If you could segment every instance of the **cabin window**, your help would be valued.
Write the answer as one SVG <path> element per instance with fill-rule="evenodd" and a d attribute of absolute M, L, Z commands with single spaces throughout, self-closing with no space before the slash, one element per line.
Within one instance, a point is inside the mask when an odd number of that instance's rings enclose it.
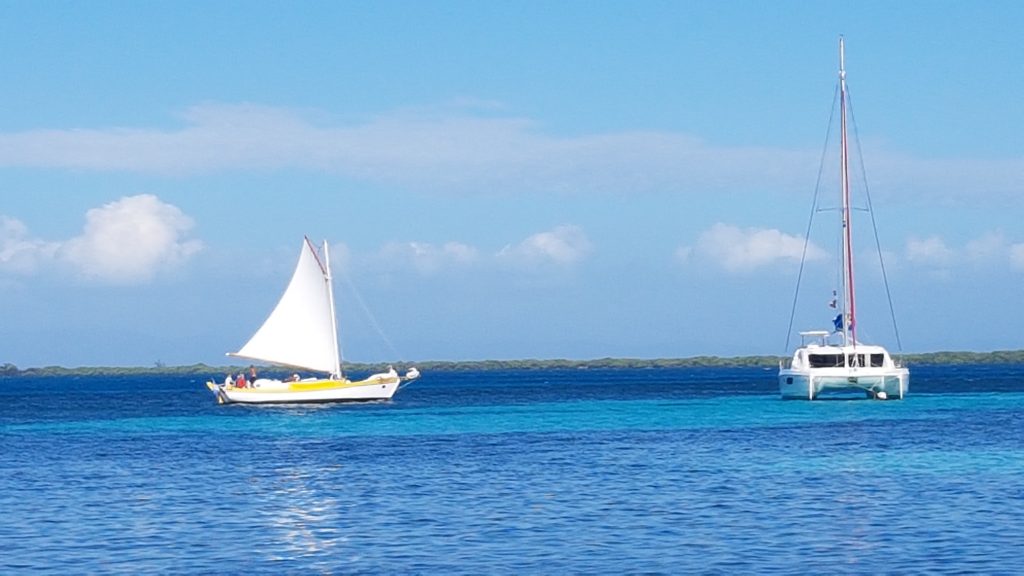
<path fill-rule="evenodd" d="M 841 354 L 811 354 L 809 357 L 810 368 L 817 368 L 840 367 L 844 366 L 844 356 Z"/>
<path fill-rule="evenodd" d="M 871 354 L 870 358 L 872 367 L 882 367 L 884 364 L 884 354 Z"/>
<path fill-rule="evenodd" d="M 849 357 L 849 366 L 854 367 L 862 367 L 866 366 L 865 361 L 865 354 L 851 354 Z"/>

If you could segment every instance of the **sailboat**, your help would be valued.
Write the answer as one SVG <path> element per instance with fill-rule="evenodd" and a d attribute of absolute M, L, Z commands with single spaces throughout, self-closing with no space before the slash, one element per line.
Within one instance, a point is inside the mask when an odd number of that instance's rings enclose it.
<path fill-rule="evenodd" d="M 840 390 L 863 390 L 868 397 L 879 399 L 898 398 L 902 400 L 909 390 L 909 370 L 894 359 L 883 346 L 864 344 L 857 339 L 857 325 L 853 252 L 848 149 L 847 144 L 847 120 L 848 92 L 846 81 L 844 40 L 840 36 L 839 45 L 840 158 L 842 245 L 842 295 L 833 299 L 837 314 L 833 320 L 833 330 L 820 330 L 801 332 L 802 343 L 790 359 L 781 361 L 778 376 L 780 395 L 787 399 L 814 399 L 824 392 Z"/>
<path fill-rule="evenodd" d="M 351 381 L 343 375 L 342 370 L 327 241 L 322 246 L 322 261 L 309 237 L 304 239 L 296 269 L 284 293 L 266 321 L 238 352 L 229 352 L 228 356 L 255 360 L 293 369 L 309 370 L 324 376 L 302 378 L 297 374 L 286 380 L 257 378 L 250 382 L 232 380 L 230 376 L 221 383 L 210 381 L 206 385 L 216 396 L 218 403 L 295 403 L 381 400 L 390 399 L 403 384 L 418 377 L 419 373 L 414 366 L 402 377 L 392 368 L 359 381 Z"/>

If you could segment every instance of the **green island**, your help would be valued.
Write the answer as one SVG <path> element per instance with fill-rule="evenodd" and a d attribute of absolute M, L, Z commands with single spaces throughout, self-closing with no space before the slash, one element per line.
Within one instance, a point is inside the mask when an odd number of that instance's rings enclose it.
<path fill-rule="evenodd" d="M 763 355 L 732 357 L 702 356 L 679 358 L 644 359 L 626 358 L 607 358 L 583 360 L 559 359 L 487 360 L 395 362 L 396 367 L 401 369 L 414 365 L 424 372 L 447 372 L 501 370 L 598 369 L 643 369 L 705 367 L 761 367 L 770 368 L 778 366 L 780 356 Z M 73 367 L 49 366 L 20 369 L 12 363 L 0 364 L 0 377 L 31 376 L 170 375 L 215 377 L 247 370 L 249 365 L 210 366 L 202 363 L 182 366 L 167 366 L 158 361 L 151 367 Z M 900 357 L 906 366 L 923 365 L 1007 364 L 1024 363 L 1024 350 L 977 352 L 952 351 L 906 354 Z M 346 372 L 357 373 L 378 371 L 387 367 L 388 363 L 345 363 Z M 264 366 L 261 371 L 271 375 L 280 375 L 288 371 Z"/>

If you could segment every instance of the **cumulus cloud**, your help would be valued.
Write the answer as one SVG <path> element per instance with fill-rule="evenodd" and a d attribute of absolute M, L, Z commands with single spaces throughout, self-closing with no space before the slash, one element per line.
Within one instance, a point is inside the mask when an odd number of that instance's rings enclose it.
<path fill-rule="evenodd" d="M 986 262 L 1001 259 L 1004 255 L 1007 249 L 1007 241 L 1001 231 L 994 231 L 985 234 L 978 238 L 967 242 L 964 250 L 968 259 L 975 262 Z"/>
<path fill-rule="evenodd" d="M 330 251 L 330 264 L 333 270 L 347 271 L 352 267 L 353 255 L 351 249 L 348 245 L 342 242 L 330 243 L 329 249 Z"/>
<path fill-rule="evenodd" d="M 154 195 L 139 195 L 125 198 L 87 211 L 85 227 L 81 235 L 66 242 L 59 250 L 58 256 L 78 269 L 84 277 L 116 283 L 135 283 L 149 280 L 162 268 L 178 266 L 201 249 L 201 242 L 184 238 L 193 226 L 193 221 L 175 206 L 162 202 Z"/>
<path fill-rule="evenodd" d="M 776 229 L 742 228 L 722 223 L 717 223 L 702 233 L 694 247 L 681 247 L 676 251 L 677 258 L 684 262 L 697 258 L 711 262 L 730 272 L 746 272 L 784 262 L 799 262 L 804 252 L 805 242 L 803 238 L 786 234 Z M 826 252 L 812 243 L 807 245 L 806 259 L 815 260 L 824 258 Z"/>
<path fill-rule="evenodd" d="M 953 261 L 954 255 L 953 250 L 946 246 L 945 242 L 940 238 L 936 236 L 932 236 L 924 239 L 913 237 L 907 240 L 905 255 L 907 260 L 913 263 L 942 266 L 946 266 Z"/>
<path fill-rule="evenodd" d="M 149 281 L 162 270 L 180 265 L 202 248 L 201 241 L 185 238 L 194 224 L 191 219 L 174 206 L 163 202 L 150 194 L 123 198 L 87 212 L 85 226 L 81 235 L 65 241 L 47 241 L 30 237 L 27 227 L 22 222 L 0 215 L 0 271 L 31 273 L 48 264 L 62 264 L 68 266 L 81 277 L 96 281 L 117 284 L 129 284 Z"/>
<path fill-rule="evenodd" d="M 988 232 L 959 246 L 951 246 L 943 239 L 934 235 L 924 239 L 913 237 L 907 241 L 904 253 L 905 259 L 912 264 L 925 268 L 932 268 L 947 272 L 951 269 L 965 267 L 1009 266 L 1015 269 L 1024 270 L 1024 243 L 1011 243 L 1001 230 Z"/>
<path fill-rule="evenodd" d="M 515 244 L 508 244 L 496 253 L 484 254 L 476 246 L 454 241 L 438 244 L 416 241 L 388 243 L 381 247 L 372 258 L 373 265 L 391 269 L 410 269 L 424 275 L 428 275 L 476 266 L 490 266 L 496 264 L 513 264 L 523 266 L 542 266 L 546 265 L 567 266 L 578 263 L 590 253 L 591 245 L 586 235 L 580 227 L 572 225 L 563 225 L 547 231 L 534 234 Z"/>
<path fill-rule="evenodd" d="M 0 271 L 7 271 L 22 274 L 29 274 L 34 273 L 42 262 L 50 261 L 58 248 L 59 244 L 29 237 L 28 229 L 22 222 L 6 216 L 0 215 Z"/>
<path fill-rule="evenodd" d="M 496 255 L 501 259 L 523 263 L 551 263 L 563 265 L 569 265 L 577 263 L 591 252 L 591 243 L 582 229 L 574 225 L 561 225 L 550 231 L 535 234 L 515 245 L 507 245 Z"/>
<path fill-rule="evenodd" d="M 1024 243 L 1018 243 L 1010 246 L 1010 260 L 1011 264 L 1015 269 L 1024 270 Z"/>
<path fill-rule="evenodd" d="M 398 265 L 402 267 L 411 266 L 423 274 L 432 274 L 451 266 L 462 266 L 474 263 L 478 257 L 478 250 L 472 246 L 458 242 L 448 242 L 440 246 L 429 243 L 417 242 L 399 242 L 386 244 L 380 251 L 382 259 L 393 265 Z"/>

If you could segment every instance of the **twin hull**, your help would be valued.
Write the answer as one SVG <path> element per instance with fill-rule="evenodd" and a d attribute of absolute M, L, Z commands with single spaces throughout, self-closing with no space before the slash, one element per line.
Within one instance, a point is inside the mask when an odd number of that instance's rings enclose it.
<path fill-rule="evenodd" d="M 779 370 L 779 389 L 782 397 L 788 399 L 815 399 L 824 392 L 862 390 L 869 396 L 902 400 L 909 389 L 909 371 L 905 368 L 859 368 L 855 369 L 841 368 L 819 368 L 806 370 Z"/>

